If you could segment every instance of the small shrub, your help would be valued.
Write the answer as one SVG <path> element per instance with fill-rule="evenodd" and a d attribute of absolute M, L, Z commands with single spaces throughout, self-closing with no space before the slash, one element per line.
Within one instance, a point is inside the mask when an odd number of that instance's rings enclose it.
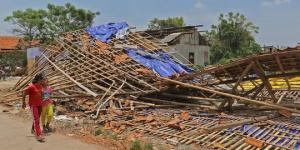
<path fill-rule="evenodd" d="M 109 138 L 114 140 L 118 140 L 118 138 L 117 134 L 111 133 L 113 134 L 110 134 Z"/>
<path fill-rule="evenodd" d="M 141 142 L 137 140 L 136 140 L 132 142 L 131 145 L 130 150 L 143 150 L 141 144 Z"/>
<path fill-rule="evenodd" d="M 153 145 L 150 143 L 145 143 L 144 148 L 144 150 L 153 150 Z"/>
<path fill-rule="evenodd" d="M 103 132 L 102 128 L 96 128 L 92 133 L 92 135 L 97 136 L 101 135 L 102 133 L 103 135 Z"/>

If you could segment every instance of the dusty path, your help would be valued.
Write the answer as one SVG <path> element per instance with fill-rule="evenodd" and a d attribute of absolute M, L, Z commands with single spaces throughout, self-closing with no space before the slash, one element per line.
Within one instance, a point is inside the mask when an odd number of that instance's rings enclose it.
<path fill-rule="evenodd" d="M 46 143 L 40 143 L 36 141 L 34 136 L 30 133 L 30 129 L 31 123 L 28 121 L 21 121 L 21 119 L 14 118 L 11 116 L 3 112 L 5 108 L 2 106 L 0 106 L 0 150 L 106 150 L 98 145 L 89 144 L 61 135 L 57 134 L 53 134 L 46 137 Z M 10 86 L 12 82 L 6 82 L 0 81 L 0 88 L 6 88 Z"/>
<path fill-rule="evenodd" d="M 0 106 L 0 149 L 3 150 L 100 150 L 104 149 L 102 148 L 97 145 L 87 144 L 77 140 L 66 137 L 62 135 L 54 134 L 47 136 L 46 137 L 46 142 L 44 143 L 40 143 L 36 141 L 34 137 L 30 132 L 30 123 L 26 121 L 26 122 L 14 119 L 7 115 L 2 112 L 3 108 L 3 107 Z"/>

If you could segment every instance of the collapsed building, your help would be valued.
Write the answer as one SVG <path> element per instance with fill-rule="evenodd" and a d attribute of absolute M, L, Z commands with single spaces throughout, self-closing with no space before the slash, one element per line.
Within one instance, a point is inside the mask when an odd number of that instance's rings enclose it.
<path fill-rule="evenodd" d="M 178 60 L 167 53 L 170 47 L 146 32 L 131 32 L 127 23 L 112 23 L 75 31 L 64 33 L 55 39 L 55 43 L 44 47 L 41 55 L 35 63 L 31 73 L 21 79 L 14 88 L 15 91 L 22 91 L 37 73 L 43 73 L 47 76 L 49 83 L 54 89 L 53 98 L 59 100 L 58 102 L 71 112 L 79 111 L 86 117 L 90 117 L 99 120 L 106 128 L 111 129 L 118 133 L 125 130 L 125 126 L 130 126 L 132 131 L 137 131 L 158 136 L 167 140 L 172 140 L 184 144 L 194 143 L 205 147 L 221 149 L 300 149 L 300 136 L 299 119 L 295 115 L 300 114 L 299 105 L 299 87 L 291 82 L 292 78 L 299 76 L 300 70 L 300 48 L 291 48 L 281 51 L 250 56 L 246 58 L 235 60 L 227 64 L 207 67 L 199 72 L 183 64 Z M 284 80 L 284 88 L 275 89 L 270 82 L 274 78 Z M 236 111 L 243 110 L 245 114 L 239 115 L 226 115 L 218 113 L 224 111 Z M 256 109 L 264 112 L 254 113 Z"/>

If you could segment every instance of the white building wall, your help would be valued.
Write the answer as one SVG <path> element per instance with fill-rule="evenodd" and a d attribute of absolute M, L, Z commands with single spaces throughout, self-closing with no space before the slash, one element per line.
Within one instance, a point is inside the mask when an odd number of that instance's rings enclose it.
<path fill-rule="evenodd" d="M 194 31 L 190 33 L 184 33 L 180 35 L 179 36 L 176 40 L 172 42 L 172 45 L 168 45 L 171 47 L 170 53 L 184 64 L 190 64 L 189 61 L 189 54 L 192 53 L 194 54 L 194 65 L 199 65 L 204 66 L 204 65 L 209 63 L 209 46 L 205 45 L 199 45 L 200 41 L 200 36 L 201 36 L 197 30 Z"/>
<path fill-rule="evenodd" d="M 184 34 L 180 35 L 179 44 L 186 44 L 195 45 L 199 45 L 199 37 L 200 39 L 199 35 L 200 36 L 198 32 L 198 31 L 195 30 L 193 33 L 189 34 Z"/>
<path fill-rule="evenodd" d="M 209 48 L 208 46 L 200 45 L 181 44 L 180 44 L 178 44 L 171 47 L 178 53 L 178 55 L 174 54 L 175 57 L 179 59 L 182 63 L 186 64 L 190 63 L 188 61 L 189 57 L 189 53 L 194 53 L 194 64 L 196 65 L 200 65 L 204 66 L 205 62 L 204 59 L 205 61 L 204 55 L 205 57 L 205 52 L 206 52 L 208 56 L 207 57 L 207 64 L 209 61 Z M 180 55 L 184 57 L 184 58 L 177 56 Z M 185 58 L 187 59 L 184 59 Z"/>

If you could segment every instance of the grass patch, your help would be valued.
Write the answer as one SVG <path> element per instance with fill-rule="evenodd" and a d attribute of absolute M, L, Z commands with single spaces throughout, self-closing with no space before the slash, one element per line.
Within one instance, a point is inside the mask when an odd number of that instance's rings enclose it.
<path fill-rule="evenodd" d="M 153 145 L 150 143 L 146 143 L 142 144 L 142 142 L 138 140 L 136 140 L 132 142 L 131 145 L 130 150 L 153 150 Z"/>
<path fill-rule="evenodd" d="M 95 136 L 100 136 L 100 135 L 107 138 L 115 140 L 118 140 L 118 138 L 117 134 L 114 133 L 108 130 L 103 129 L 102 127 L 97 127 L 99 128 L 95 128 L 95 129 L 91 131 L 91 134 Z"/>
<path fill-rule="evenodd" d="M 132 142 L 131 145 L 130 150 L 143 150 L 142 147 L 141 142 L 137 140 L 136 140 Z"/>
<path fill-rule="evenodd" d="M 150 143 L 145 143 L 144 146 L 144 150 L 153 150 L 153 145 Z"/>

